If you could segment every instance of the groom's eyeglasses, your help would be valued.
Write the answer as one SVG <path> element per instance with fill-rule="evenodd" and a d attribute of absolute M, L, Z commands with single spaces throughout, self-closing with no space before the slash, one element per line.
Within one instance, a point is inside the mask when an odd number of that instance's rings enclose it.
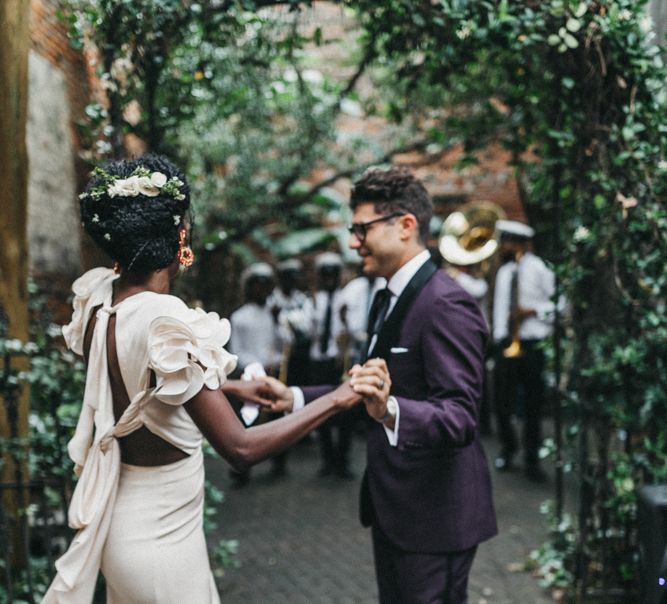
<path fill-rule="evenodd" d="M 359 223 L 353 223 L 348 226 L 348 231 L 358 239 L 360 243 L 364 243 L 367 233 L 368 227 L 376 223 L 387 221 L 391 219 L 405 215 L 405 212 L 396 212 L 370 221 Z"/>

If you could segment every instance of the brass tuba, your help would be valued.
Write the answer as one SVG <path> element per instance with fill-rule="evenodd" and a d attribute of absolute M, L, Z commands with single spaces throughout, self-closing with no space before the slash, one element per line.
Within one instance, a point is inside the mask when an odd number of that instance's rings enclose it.
<path fill-rule="evenodd" d="M 505 219 L 505 212 L 497 205 L 488 201 L 478 201 L 466 204 L 450 214 L 445 220 L 442 227 L 439 240 L 439 250 L 444 259 L 452 265 L 467 266 L 480 263 L 490 258 L 495 252 L 498 246 L 498 242 L 495 235 L 495 224 L 497 220 Z"/>

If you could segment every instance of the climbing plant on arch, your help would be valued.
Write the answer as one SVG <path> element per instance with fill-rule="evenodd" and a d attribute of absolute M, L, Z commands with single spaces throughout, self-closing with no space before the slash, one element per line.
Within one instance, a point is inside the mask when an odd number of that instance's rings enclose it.
<path fill-rule="evenodd" d="M 368 35 L 376 41 L 377 53 L 397 76 L 402 94 L 394 103 L 397 117 L 419 106 L 448 107 L 430 133 L 434 138 L 461 137 L 469 151 L 493 138 L 513 150 L 517 170 L 525 189 L 528 213 L 548 240 L 544 252 L 554 262 L 572 309 L 561 401 L 565 411 L 567 446 L 562 452 L 562 467 L 578 478 L 578 518 L 570 540 L 559 539 L 563 559 L 552 564 L 551 582 L 571 583 L 579 601 L 594 593 L 638 590 L 636 519 L 637 490 L 642 484 L 667 481 L 667 317 L 665 306 L 667 287 L 667 160 L 667 120 L 664 84 L 667 75 L 646 14 L 646 1 L 629 0 L 467 1 L 468 0 L 354 2 Z"/>

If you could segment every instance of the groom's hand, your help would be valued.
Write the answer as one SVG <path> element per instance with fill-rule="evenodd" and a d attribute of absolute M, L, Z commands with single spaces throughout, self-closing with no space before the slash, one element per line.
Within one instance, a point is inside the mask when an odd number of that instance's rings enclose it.
<path fill-rule="evenodd" d="M 391 380 L 386 363 L 384 359 L 378 358 L 367 360 L 363 366 L 355 365 L 350 371 L 351 378 L 350 383 L 355 392 L 361 395 L 366 406 L 367 411 L 370 416 L 377 419 L 383 417 L 387 411 L 387 403 L 391 387 Z"/>

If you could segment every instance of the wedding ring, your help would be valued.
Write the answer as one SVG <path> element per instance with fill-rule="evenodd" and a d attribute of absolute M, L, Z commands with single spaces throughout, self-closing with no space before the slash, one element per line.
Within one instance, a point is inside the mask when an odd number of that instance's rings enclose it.
<path fill-rule="evenodd" d="M 383 379 L 381 379 L 378 386 L 378 389 L 382 390 L 383 389 L 385 384 L 385 380 Z"/>

